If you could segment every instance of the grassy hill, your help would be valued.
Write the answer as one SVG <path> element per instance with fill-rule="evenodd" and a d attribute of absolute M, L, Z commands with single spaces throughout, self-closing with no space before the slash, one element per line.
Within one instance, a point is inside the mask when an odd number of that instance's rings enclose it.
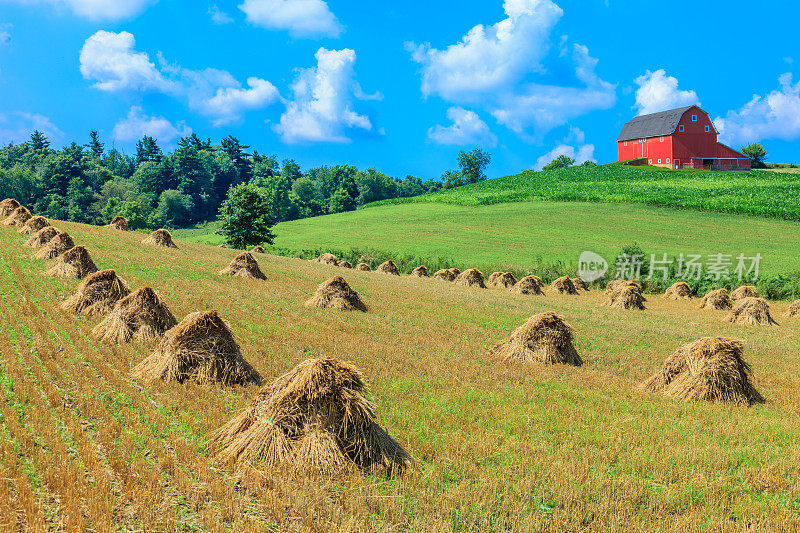
<path fill-rule="evenodd" d="M 800 529 L 800 480 L 797 417 L 800 412 L 800 322 L 779 317 L 788 304 L 772 305 L 781 327 L 746 327 L 725 322 L 724 312 L 700 311 L 695 303 L 651 298 L 644 313 L 601 308 L 602 295 L 528 297 L 498 290 L 469 289 L 431 280 L 357 272 L 277 256 L 257 256 L 268 281 L 224 278 L 216 274 L 237 252 L 178 240 L 177 251 L 141 245 L 141 235 L 70 223 L 55 223 L 88 248 L 99 268 L 113 268 L 135 289 L 149 284 L 158 290 L 179 319 L 193 311 L 215 308 L 228 321 L 245 357 L 269 381 L 308 357 L 325 354 L 352 361 L 365 372 L 381 423 L 415 457 L 415 468 L 399 480 L 357 475 L 331 479 L 275 470 L 234 477 L 226 465 L 215 464 L 207 446 L 210 435 L 251 401 L 257 387 L 226 389 L 174 383 L 145 385 L 129 378 L 129 370 L 153 350 L 146 345 L 112 346 L 94 341 L 90 332 L 98 320 L 64 314 L 57 305 L 77 288 L 78 281 L 42 276 L 47 265 L 21 245 L 25 238 L 8 227 L 0 227 L 0 515 L 16 529 L 275 530 L 679 530 Z M 710 334 L 744 338 L 756 385 L 768 402 L 751 408 L 674 401 L 637 388 L 681 344 Z M 583 367 L 505 365 L 491 358 L 486 351 L 534 313 L 547 310 L 564 315 L 574 328 Z M 342 272 L 371 309 L 363 314 L 304 308 L 303 303 L 322 280 Z"/>
<path fill-rule="evenodd" d="M 389 200 L 370 205 L 417 202 L 439 202 L 460 205 L 481 205 L 538 200 L 605 202 L 629 203 L 729 213 L 747 214 L 791 220 L 800 220 L 800 179 L 794 174 L 765 171 L 737 172 L 712 172 L 689 170 L 670 170 L 657 167 L 631 167 L 618 164 L 612 164 L 594 167 L 574 167 L 544 172 L 527 172 L 412 198 Z"/>

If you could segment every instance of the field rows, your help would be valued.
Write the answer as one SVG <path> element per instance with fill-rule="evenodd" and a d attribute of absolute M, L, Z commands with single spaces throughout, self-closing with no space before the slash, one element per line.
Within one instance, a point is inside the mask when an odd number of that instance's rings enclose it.
<path fill-rule="evenodd" d="M 184 242 L 177 251 L 140 246 L 140 235 L 59 222 L 79 244 L 86 244 L 100 268 L 114 268 L 134 289 L 149 284 L 160 291 L 179 319 L 195 310 L 215 308 L 229 321 L 245 356 L 269 380 L 311 355 L 331 355 L 354 362 L 365 371 L 382 425 L 416 458 L 415 468 L 399 480 L 354 475 L 344 479 L 322 479 L 280 471 L 238 476 L 214 462 L 206 446 L 210 435 L 249 402 L 257 388 L 222 389 L 173 384 L 142 385 L 128 378 L 129 369 L 150 353 L 146 346 L 113 347 L 94 342 L 89 333 L 97 320 L 62 314 L 57 304 L 74 290 L 78 282 L 41 276 L 45 264 L 20 245 L 24 238 L 7 228 L 0 228 L 0 395 L 0 515 L 12 528 L 118 530 L 331 530 L 628 530 L 729 529 L 797 529 L 800 525 L 800 454 L 796 446 L 800 408 L 800 322 L 779 318 L 787 304 L 773 304 L 778 328 L 743 327 L 724 322 L 724 313 L 699 311 L 694 303 L 651 298 L 646 312 L 634 313 L 600 308 L 601 295 L 527 297 L 496 290 L 465 289 L 441 282 L 350 271 L 273 256 L 258 256 L 268 282 L 223 278 L 215 275 L 237 252 Z M 769 402 L 750 408 L 675 402 L 639 391 L 638 386 L 680 344 L 713 333 L 743 338 L 758 388 Z M 576 331 L 576 346 L 586 363 L 583 368 L 506 366 L 487 358 L 486 350 L 534 313 L 545 309 L 565 315 Z M 334 273 L 343 273 L 371 308 L 366 314 L 307 309 L 301 305 L 319 283 Z"/>

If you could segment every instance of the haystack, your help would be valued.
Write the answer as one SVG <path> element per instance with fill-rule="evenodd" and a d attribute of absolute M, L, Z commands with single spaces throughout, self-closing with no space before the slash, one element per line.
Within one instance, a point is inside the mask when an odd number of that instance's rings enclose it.
<path fill-rule="evenodd" d="M 308 307 L 331 308 L 342 310 L 357 310 L 366 312 L 367 308 L 356 291 L 352 289 L 343 277 L 339 276 L 335 276 L 319 285 L 315 293 L 305 304 Z"/>
<path fill-rule="evenodd" d="M 6 198 L 0 202 L 0 217 L 7 217 L 13 213 L 17 209 L 22 206 L 16 199 L 10 198 Z"/>
<path fill-rule="evenodd" d="M 702 309 L 727 310 L 732 309 L 732 301 L 727 290 L 723 288 L 711 291 L 705 295 L 699 307 Z"/>
<path fill-rule="evenodd" d="M 97 272 L 98 270 L 88 250 L 83 246 L 75 246 L 59 256 L 56 264 L 45 272 L 48 276 L 82 279 L 88 275 Z"/>
<path fill-rule="evenodd" d="M 687 299 L 692 299 L 692 291 L 690 286 L 685 282 L 676 282 L 667 289 L 663 297 L 666 299 L 676 300 Z"/>
<path fill-rule="evenodd" d="M 371 271 L 371 267 L 366 263 L 362 262 L 356 266 L 356 270 L 361 271 Z"/>
<path fill-rule="evenodd" d="M 388 474 L 398 474 L 412 465 L 410 455 L 378 424 L 374 405 L 366 398 L 367 390 L 362 374 L 354 365 L 331 358 L 308 359 L 261 389 L 249 408 L 231 420 L 213 436 L 211 447 L 218 452 L 217 461 L 232 465 L 245 464 L 267 469 L 283 466 L 324 474 L 334 474 L 353 466 L 365 470 L 382 469 Z"/>
<path fill-rule="evenodd" d="M 265 249 L 261 246 L 255 246 L 251 251 L 251 253 L 254 253 L 265 254 Z"/>
<path fill-rule="evenodd" d="M 338 266 L 342 268 L 352 269 L 353 268 L 352 263 L 346 260 L 342 260 L 337 263 L 337 267 Z"/>
<path fill-rule="evenodd" d="M 173 248 L 178 248 L 176 244 L 173 242 L 172 237 L 169 231 L 162 228 L 163 229 L 158 229 L 152 232 L 148 237 L 141 241 L 144 244 Z"/>
<path fill-rule="evenodd" d="M 400 276 L 399 270 L 395 263 L 390 260 L 388 260 L 377 267 L 376 271 L 378 272 Z"/>
<path fill-rule="evenodd" d="M 746 298 L 759 298 L 759 294 L 757 288 L 753 286 L 741 286 L 736 289 L 730 293 L 730 297 L 733 302 Z"/>
<path fill-rule="evenodd" d="M 628 285 L 636 287 L 641 293 L 643 290 L 642 286 L 637 282 L 632 280 L 618 279 L 617 280 L 613 280 L 607 283 L 605 291 L 607 295 L 611 294 L 618 288 L 624 285 Z"/>
<path fill-rule="evenodd" d="M 790 318 L 795 318 L 800 317 L 800 300 L 797 300 L 792 303 L 787 311 L 783 316 Z"/>
<path fill-rule="evenodd" d="M 80 284 L 76 293 L 61 304 L 63 310 L 88 316 L 103 315 L 111 311 L 117 302 L 128 295 L 130 291 L 127 284 L 117 276 L 114 270 L 103 270 L 89 275 Z"/>
<path fill-rule="evenodd" d="M 572 328 L 565 322 L 563 317 L 551 312 L 545 312 L 533 316 L 523 325 L 516 329 L 508 339 L 490 349 L 490 354 L 501 358 L 507 362 L 532 362 L 569 364 L 576 366 L 582 365 L 582 360 L 573 345 Z"/>
<path fill-rule="evenodd" d="M 460 269 L 454 268 L 444 269 L 439 270 L 433 275 L 433 279 L 441 280 L 450 282 L 454 282 L 461 273 Z"/>
<path fill-rule="evenodd" d="M 412 276 L 426 278 L 429 276 L 427 267 L 423 265 L 420 265 L 413 270 L 411 274 Z"/>
<path fill-rule="evenodd" d="M 134 292 L 117 302 L 112 311 L 93 329 L 92 334 L 100 340 L 115 344 L 121 344 L 135 341 L 144 343 L 156 341 L 168 330 L 177 325 L 177 320 L 158 293 L 150 287 L 144 287 Z"/>
<path fill-rule="evenodd" d="M 518 283 L 514 275 L 509 272 L 504 273 L 497 273 L 498 275 L 492 281 L 490 275 L 490 285 L 498 288 L 509 289 L 513 287 Z"/>
<path fill-rule="evenodd" d="M 571 295 L 578 295 L 578 291 L 570 278 L 566 276 L 564 276 L 557 279 L 551 284 L 550 289 L 560 294 Z"/>
<path fill-rule="evenodd" d="M 12 226 L 23 227 L 24 225 L 32 216 L 30 212 L 27 208 L 21 206 L 16 209 L 3 221 L 3 225 L 8 226 Z"/>
<path fill-rule="evenodd" d="M 261 270 L 256 260 L 250 252 L 243 252 L 234 258 L 228 266 L 219 272 L 220 275 L 252 279 L 265 280 L 267 279 Z"/>
<path fill-rule="evenodd" d="M 739 324 L 772 326 L 777 324 L 772 318 L 769 305 L 764 299 L 752 297 L 748 297 L 739 300 L 735 302 L 732 309 L 727 318 L 728 321 Z"/>
<path fill-rule="evenodd" d="M 721 337 L 708 337 L 680 347 L 674 354 L 667 359 L 662 370 L 651 377 L 643 385 L 644 389 L 654 392 L 659 392 L 667 396 L 679 399 L 697 401 L 727 402 L 745 405 L 762 402 L 763 398 L 755 389 L 751 382 L 752 372 L 750 367 L 743 359 L 743 343 L 739 340 Z"/>
<path fill-rule="evenodd" d="M 493 285 L 495 280 L 502 274 L 502 272 L 496 271 L 489 275 L 490 276 L 486 279 L 486 283 L 489 287 Z"/>
<path fill-rule="evenodd" d="M 585 281 L 581 278 L 580 277 L 576 277 L 571 279 L 571 280 L 577 291 L 583 291 L 588 292 L 589 288 Z"/>
<path fill-rule="evenodd" d="M 45 244 L 43 246 L 35 255 L 36 258 L 46 260 L 54 259 L 68 250 L 74 247 L 74 243 L 70 235 L 64 232 L 58 233 Z"/>
<path fill-rule="evenodd" d="M 646 301 L 640 289 L 635 284 L 619 284 L 616 289 L 612 291 L 602 306 L 622 309 L 627 310 L 645 310 L 644 302 Z"/>
<path fill-rule="evenodd" d="M 121 216 L 115 216 L 107 227 L 121 231 L 128 231 L 128 221 L 125 217 Z"/>
<path fill-rule="evenodd" d="M 42 229 L 51 225 L 46 218 L 37 215 L 32 217 L 25 222 L 22 227 L 18 232 L 22 234 L 33 235 Z"/>
<path fill-rule="evenodd" d="M 54 237 L 60 233 L 58 229 L 52 226 L 46 226 L 40 230 L 24 243 L 25 246 L 33 248 L 39 248 L 50 242 Z"/>
<path fill-rule="evenodd" d="M 329 253 L 325 253 L 316 258 L 311 261 L 314 262 L 336 266 L 338 263 L 338 258 L 334 255 Z"/>
<path fill-rule="evenodd" d="M 472 268 L 460 273 L 456 278 L 454 282 L 457 285 L 469 287 L 475 287 L 485 289 L 486 287 L 483 274 L 478 269 Z"/>
<path fill-rule="evenodd" d="M 183 382 L 188 380 L 203 384 L 215 383 L 227 386 L 261 382 L 261 377 L 243 357 L 237 344 L 227 324 L 215 310 L 191 313 L 176 326 L 167 331 L 154 352 L 131 371 L 132 376 L 147 381 L 159 380 Z"/>
<path fill-rule="evenodd" d="M 541 279 L 534 275 L 529 275 L 518 281 L 516 285 L 512 288 L 512 292 L 527 295 L 545 295 L 542 289 L 543 283 Z"/>

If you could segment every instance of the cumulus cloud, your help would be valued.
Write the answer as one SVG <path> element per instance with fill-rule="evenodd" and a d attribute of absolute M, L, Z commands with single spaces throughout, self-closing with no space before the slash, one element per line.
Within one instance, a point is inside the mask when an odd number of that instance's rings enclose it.
<path fill-rule="evenodd" d="M 287 104 L 286 110 L 281 116 L 280 123 L 274 127 L 275 131 L 281 135 L 284 142 L 290 143 L 311 142 L 350 142 L 350 132 L 358 130 L 369 132 L 373 130 L 373 125 L 368 116 L 356 112 L 353 108 L 356 100 L 372 99 L 379 98 L 379 95 L 365 95 L 355 79 L 355 69 L 356 53 L 352 49 L 332 50 L 320 48 L 315 55 L 318 66 L 300 70 L 296 79 L 292 85 L 293 97 Z"/>
<path fill-rule="evenodd" d="M 6 145 L 12 142 L 17 143 L 22 142 L 27 140 L 33 132 L 37 130 L 42 132 L 51 140 L 58 141 L 64 137 L 63 132 L 47 117 L 40 114 L 18 111 L 14 111 L 6 114 L 0 113 L 0 145 Z"/>
<path fill-rule="evenodd" d="M 336 38 L 341 34 L 343 28 L 324 0 L 245 0 L 239 7 L 246 15 L 248 22 L 265 28 L 277 30 L 287 30 L 292 37 L 299 38 L 331 37 Z"/>
<path fill-rule="evenodd" d="M 186 69 L 176 64 L 170 64 L 159 53 L 157 66 L 146 52 L 136 51 L 134 35 L 126 32 L 99 31 L 87 39 L 80 53 L 80 69 L 85 79 L 94 81 L 94 88 L 109 92 L 149 92 L 162 93 L 185 101 L 190 108 L 210 118 L 215 125 L 226 124 L 240 120 L 245 112 L 265 108 L 280 100 L 277 89 L 267 81 L 253 76 L 247 80 L 248 87 L 244 88 L 228 71 L 210 68 L 201 70 Z"/>
<path fill-rule="evenodd" d="M 446 145 L 476 145 L 486 147 L 496 147 L 498 138 L 492 133 L 487 125 L 475 112 L 459 107 L 451 107 L 447 112 L 448 119 L 452 121 L 452 125 L 446 127 L 437 125 L 429 129 L 428 134 L 429 139 L 439 144 Z"/>
<path fill-rule="evenodd" d="M 175 89 L 174 84 L 166 79 L 151 61 L 147 53 L 135 51 L 135 37 L 130 33 L 125 31 L 118 33 L 101 30 L 89 37 L 85 42 L 80 52 L 80 71 L 85 79 L 96 80 L 94 86 L 103 91 L 146 91 L 169 92 Z"/>
<path fill-rule="evenodd" d="M 440 50 L 428 44 L 405 43 L 413 60 L 421 65 L 422 93 L 427 97 L 435 95 L 447 101 L 462 105 L 478 105 L 492 114 L 497 121 L 523 137 L 540 137 L 573 118 L 594 110 L 611 108 L 616 102 L 616 86 L 601 80 L 595 71 L 598 61 L 590 55 L 587 47 L 577 44 L 569 47 L 566 38 L 562 39 L 556 70 L 568 72 L 572 77 L 571 83 L 546 83 L 552 69 L 544 64 L 550 50 L 551 32 L 564 13 L 552 0 L 506 0 L 503 6 L 508 17 L 491 26 L 477 25 L 467 32 L 459 42 Z"/>
<path fill-rule="evenodd" d="M 218 6 L 214 3 L 209 9 L 208 13 L 210 16 L 213 23 L 219 25 L 223 25 L 231 23 L 235 20 L 228 14 L 220 10 Z"/>
<path fill-rule="evenodd" d="M 576 164 L 580 164 L 593 159 L 595 146 L 591 144 L 586 144 L 577 148 L 573 146 L 565 144 L 561 144 L 554 149 L 538 158 L 535 166 L 535 170 L 540 170 L 546 165 L 561 155 L 566 155 L 576 160 Z"/>
<path fill-rule="evenodd" d="M 700 105 L 696 91 L 678 90 L 678 79 L 667 75 L 663 68 L 654 72 L 648 71 L 634 80 L 639 87 L 635 94 L 635 106 L 639 111 L 638 115 L 643 115 L 691 105 Z"/>
<path fill-rule="evenodd" d="M 720 137 L 723 142 L 735 145 L 740 145 L 767 139 L 777 139 L 791 141 L 800 138 L 800 81 L 793 84 L 793 78 L 791 73 L 785 73 L 779 79 L 780 88 L 771 92 L 765 96 L 756 95 L 746 104 L 738 110 L 730 110 L 725 117 L 717 117 L 714 122 L 720 133 Z"/>
<path fill-rule="evenodd" d="M 192 129 L 182 121 L 174 125 L 168 120 L 161 116 L 149 116 L 144 113 L 141 107 L 135 106 L 129 110 L 127 117 L 121 120 L 115 125 L 112 135 L 115 140 L 125 142 L 135 141 L 146 135 L 153 137 L 162 142 L 168 143 L 179 137 L 191 135 Z"/>
<path fill-rule="evenodd" d="M 28 4 L 41 4 L 69 9 L 77 15 L 91 20 L 104 21 L 127 19 L 136 16 L 145 10 L 149 5 L 154 4 L 158 0 L 6 0 L 4 1 Z"/>
<path fill-rule="evenodd" d="M 243 113 L 250 110 L 260 109 L 280 100 L 280 96 L 276 87 L 268 81 L 254 77 L 247 79 L 248 88 L 228 87 L 219 87 L 213 97 L 207 99 L 202 106 L 202 111 L 209 116 L 215 117 L 214 122 L 216 126 L 240 120 Z"/>

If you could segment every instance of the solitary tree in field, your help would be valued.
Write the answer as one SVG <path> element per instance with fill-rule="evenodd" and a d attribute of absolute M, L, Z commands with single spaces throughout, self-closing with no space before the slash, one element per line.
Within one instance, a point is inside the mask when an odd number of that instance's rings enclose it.
<path fill-rule="evenodd" d="M 220 207 L 220 220 L 222 224 L 218 233 L 224 236 L 228 245 L 236 249 L 245 249 L 258 244 L 272 244 L 274 240 L 274 235 L 271 230 L 274 223 L 270 216 L 272 208 L 272 203 L 269 192 L 263 188 L 251 183 L 244 183 L 229 189 L 227 198 Z"/>
<path fill-rule="evenodd" d="M 491 163 L 491 155 L 479 148 L 469 151 L 461 151 L 458 157 L 458 161 L 461 173 L 466 183 L 475 183 L 486 179 L 486 167 Z"/>
<path fill-rule="evenodd" d="M 752 143 L 742 148 L 741 152 L 751 159 L 751 164 L 752 168 L 764 168 L 765 166 L 764 162 L 768 156 L 768 152 L 762 144 L 758 143 Z"/>
<path fill-rule="evenodd" d="M 576 160 L 568 155 L 562 154 L 557 157 L 550 162 L 541 169 L 546 171 L 569 167 L 575 164 Z"/>

